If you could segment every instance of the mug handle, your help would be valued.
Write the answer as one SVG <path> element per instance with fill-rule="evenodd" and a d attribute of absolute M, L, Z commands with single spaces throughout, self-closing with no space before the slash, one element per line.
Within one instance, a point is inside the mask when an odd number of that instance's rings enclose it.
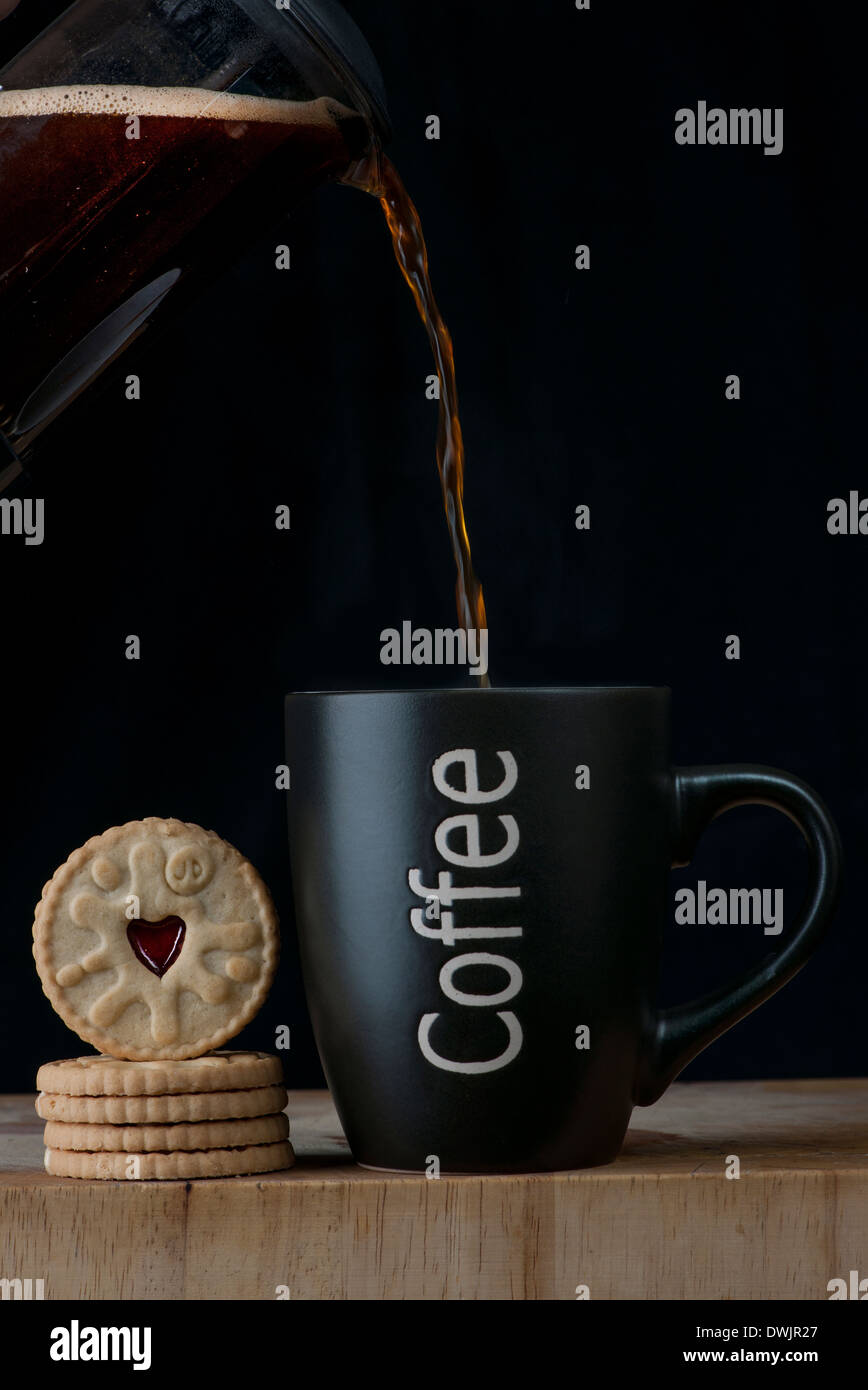
<path fill-rule="evenodd" d="M 634 1098 L 639 1106 L 653 1104 L 677 1075 L 702 1049 L 771 996 L 802 967 L 824 936 L 837 900 L 841 865 L 841 845 L 836 827 L 819 795 L 803 781 L 779 769 L 754 764 L 674 768 L 675 840 L 673 867 L 686 867 L 703 832 L 712 819 L 737 806 L 754 803 L 778 809 L 797 825 L 807 842 L 810 856 L 810 880 L 800 913 L 787 945 L 779 952 L 771 953 L 730 985 L 710 993 L 696 1002 L 661 1011 L 653 1022 L 638 1072 Z"/>

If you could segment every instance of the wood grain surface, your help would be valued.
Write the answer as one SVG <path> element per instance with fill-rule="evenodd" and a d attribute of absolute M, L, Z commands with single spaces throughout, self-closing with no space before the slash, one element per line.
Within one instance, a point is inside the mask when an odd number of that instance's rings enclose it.
<path fill-rule="evenodd" d="M 102 1182 L 52 1178 L 42 1168 L 42 1126 L 30 1096 L 0 1097 L 0 1278 L 44 1279 L 45 1298 L 108 1299 L 390 1299 L 574 1299 L 583 1285 L 592 1299 L 828 1299 L 828 1281 L 868 1273 L 868 1079 L 674 1085 L 654 1107 L 636 1111 L 621 1157 L 606 1167 L 549 1175 L 428 1178 L 366 1171 L 353 1163 L 329 1097 L 325 1092 L 293 1092 L 287 1105 L 298 1165 L 284 1173 L 191 1182 Z M 740 1177 L 728 1178 L 732 1155 L 739 1159 Z"/>

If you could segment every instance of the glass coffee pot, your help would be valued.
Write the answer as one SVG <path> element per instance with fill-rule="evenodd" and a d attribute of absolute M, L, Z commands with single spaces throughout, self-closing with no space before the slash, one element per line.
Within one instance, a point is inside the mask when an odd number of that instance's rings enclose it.
<path fill-rule="evenodd" d="M 192 289 L 246 240 L 321 183 L 345 176 L 389 131 L 382 77 L 362 34 L 333 0 L 221 0 L 78 0 L 0 72 L 0 458 L 0 489 L 16 476 L 41 430 L 168 307 L 182 303 Z"/>

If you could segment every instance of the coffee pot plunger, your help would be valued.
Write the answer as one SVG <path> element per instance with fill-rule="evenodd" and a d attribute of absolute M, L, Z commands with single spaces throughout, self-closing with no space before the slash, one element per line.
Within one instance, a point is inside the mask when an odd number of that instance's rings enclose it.
<path fill-rule="evenodd" d="M 382 75 L 362 33 L 334 0 L 217 0 L 77 0 L 0 72 L 0 419 L 0 489 L 16 478 L 41 431 L 156 318 L 161 318 L 250 236 L 283 214 L 321 182 L 341 177 L 390 133 Z"/>

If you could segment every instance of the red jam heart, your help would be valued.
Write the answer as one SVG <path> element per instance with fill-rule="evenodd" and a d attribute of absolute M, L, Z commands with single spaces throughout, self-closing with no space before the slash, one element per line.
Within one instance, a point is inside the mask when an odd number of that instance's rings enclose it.
<path fill-rule="evenodd" d="M 163 976 L 177 959 L 183 944 L 186 928 L 184 921 L 176 916 L 169 916 L 154 924 L 140 919 L 131 920 L 127 928 L 127 936 L 135 955 L 144 966 L 159 977 Z"/>

